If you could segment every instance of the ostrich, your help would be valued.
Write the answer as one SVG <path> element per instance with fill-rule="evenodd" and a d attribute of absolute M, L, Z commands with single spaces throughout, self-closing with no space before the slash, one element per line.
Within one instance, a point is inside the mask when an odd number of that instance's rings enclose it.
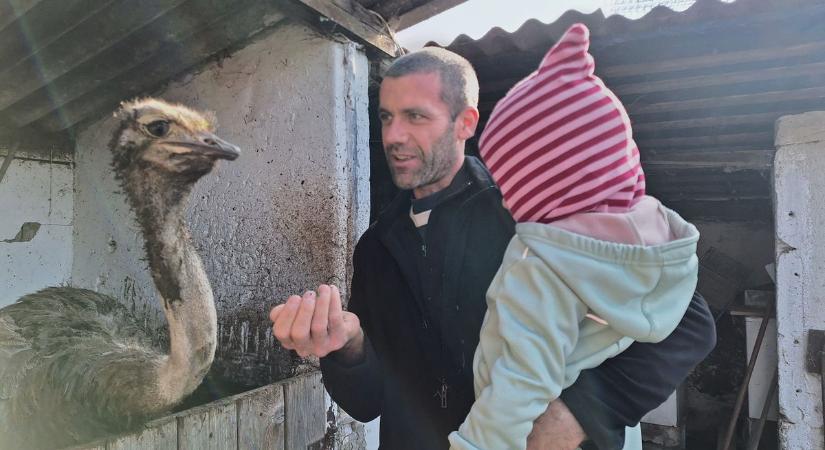
<path fill-rule="evenodd" d="M 121 123 L 110 144 L 114 169 L 143 232 L 148 263 L 169 327 L 169 352 L 151 346 L 151 337 L 130 312 L 113 298 L 90 290 L 54 286 L 26 296 L 0 310 L 0 449 L 54 448 L 85 442 L 101 436 L 127 430 L 168 410 L 197 388 L 212 363 L 216 347 L 216 313 L 211 288 L 184 221 L 184 211 L 190 191 L 197 180 L 208 173 L 220 159 L 235 160 L 240 150 L 212 134 L 214 119 L 187 108 L 154 99 L 145 99 L 123 104 L 116 114 Z"/>

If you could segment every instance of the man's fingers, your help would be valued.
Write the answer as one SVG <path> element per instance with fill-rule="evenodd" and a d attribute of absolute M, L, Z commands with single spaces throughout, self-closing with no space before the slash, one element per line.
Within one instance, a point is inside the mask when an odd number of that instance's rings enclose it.
<path fill-rule="evenodd" d="M 316 303 L 311 325 L 311 330 L 312 339 L 316 346 L 323 345 L 328 337 L 328 317 L 330 301 L 330 287 L 326 285 L 321 285 L 318 289 Z"/>
<path fill-rule="evenodd" d="M 339 332 L 343 326 L 343 318 L 342 307 L 339 289 L 334 285 L 330 285 L 330 297 L 328 319 L 330 333 Z"/>
<path fill-rule="evenodd" d="M 276 321 L 279 315 L 283 310 L 285 306 L 285 304 L 281 304 L 272 308 L 269 315 L 270 320 L 273 322 L 273 326 Z"/>
<path fill-rule="evenodd" d="M 302 298 L 293 323 L 290 338 L 301 351 L 305 351 L 310 342 L 310 327 L 313 314 L 315 307 L 316 293 L 312 291 L 307 291 Z"/>
<path fill-rule="evenodd" d="M 332 351 L 337 350 L 347 342 L 348 334 L 341 303 L 340 293 L 337 287 L 333 285 L 320 285 L 317 292 L 308 291 L 301 297 L 293 295 L 284 304 L 274 307 L 270 312 L 270 318 L 273 322 L 273 333 L 284 348 L 294 350 L 301 356 L 305 357 L 311 354 L 322 357 Z"/>
<path fill-rule="evenodd" d="M 285 348 L 292 349 L 291 333 L 294 320 L 301 302 L 301 297 L 294 295 L 287 299 L 287 301 L 280 310 L 277 315 L 274 322 L 273 329 L 275 336 Z M 273 313 L 276 311 L 273 308 Z"/>

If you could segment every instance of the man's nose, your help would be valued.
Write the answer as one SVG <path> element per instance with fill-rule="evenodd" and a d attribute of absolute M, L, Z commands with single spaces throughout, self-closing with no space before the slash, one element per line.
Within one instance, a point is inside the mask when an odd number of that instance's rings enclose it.
<path fill-rule="evenodd" d="M 392 120 L 382 125 L 382 139 L 385 146 L 395 144 L 402 144 L 406 141 L 407 133 L 405 128 L 401 121 L 396 120 Z"/>

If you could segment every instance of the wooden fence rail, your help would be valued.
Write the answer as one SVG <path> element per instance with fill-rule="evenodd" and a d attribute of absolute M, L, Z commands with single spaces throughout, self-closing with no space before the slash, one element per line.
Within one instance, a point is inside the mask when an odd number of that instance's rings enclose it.
<path fill-rule="evenodd" d="M 313 448 L 320 448 L 319 443 L 325 434 L 325 395 L 319 372 L 313 372 L 171 415 L 148 423 L 143 430 L 130 434 L 109 438 L 83 446 L 74 447 L 70 450 L 133 450 L 142 449 L 175 450 L 251 450 L 266 449 L 291 450 Z"/>

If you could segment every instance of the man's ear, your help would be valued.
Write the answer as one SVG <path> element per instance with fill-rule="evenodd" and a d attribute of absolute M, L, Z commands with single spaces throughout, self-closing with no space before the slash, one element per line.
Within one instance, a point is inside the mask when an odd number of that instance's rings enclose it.
<path fill-rule="evenodd" d="M 460 140 L 465 141 L 474 136 L 479 119 L 479 112 L 476 107 L 468 106 L 457 116 L 455 123 L 457 136 Z"/>

